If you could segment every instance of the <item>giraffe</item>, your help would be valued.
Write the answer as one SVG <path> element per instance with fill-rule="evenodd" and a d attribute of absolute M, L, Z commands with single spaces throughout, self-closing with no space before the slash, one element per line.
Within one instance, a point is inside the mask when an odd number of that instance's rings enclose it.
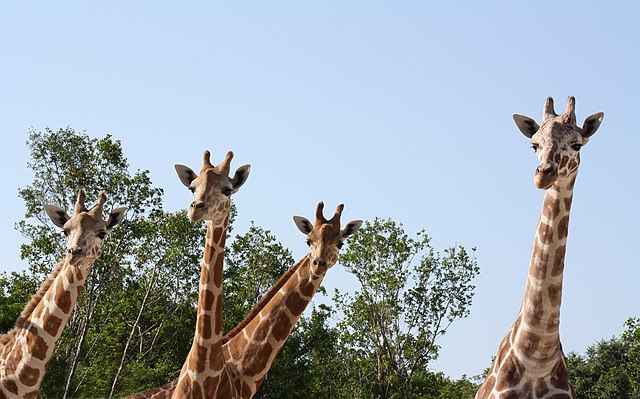
<path fill-rule="evenodd" d="M 575 399 L 576 395 L 570 383 L 566 361 L 559 338 L 559 325 L 564 261 L 568 232 L 569 216 L 575 182 L 580 161 L 580 149 L 598 129 L 604 116 L 601 112 L 588 117 L 581 128 L 576 125 L 575 98 L 569 96 L 565 112 L 560 115 L 555 114 L 553 100 L 550 96 L 545 102 L 541 127 L 530 117 L 516 114 L 513 117 L 518 128 L 527 137 L 531 139 L 531 145 L 540 160 L 534 176 L 535 186 L 545 190 L 541 216 L 538 223 L 531 255 L 523 303 L 514 324 L 502 340 L 492 366 L 486 379 L 476 394 L 475 399 L 533 398 Z"/>
<path fill-rule="evenodd" d="M 54 224 L 62 229 L 68 240 L 65 258 L 61 260 L 19 316 L 14 327 L 0 338 L 0 398 L 37 398 L 40 385 L 55 346 L 72 311 L 88 274 L 94 262 L 101 254 L 103 241 L 107 234 L 124 219 L 127 207 L 116 208 L 111 212 L 107 220 L 102 219 L 103 207 L 107 198 L 104 192 L 99 195 L 97 204 L 89 210 L 85 206 L 85 192 L 80 190 L 75 204 L 73 217 L 69 216 L 65 210 L 53 205 L 45 205 L 45 211 Z"/>
<path fill-rule="evenodd" d="M 304 217 L 294 216 L 294 222 L 302 233 L 306 234 L 310 252 L 288 270 L 261 299 L 243 321 L 223 337 L 224 372 L 221 376 L 229 379 L 229 385 L 213 380 L 203 386 L 199 397 L 243 399 L 252 398 L 261 384 L 277 355 L 289 336 L 295 324 L 314 295 L 328 270 L 336 263 L 339 251 L 345 239 L 357 232 L 362 223 L 361 219 L 346 223 L 344 228 L 340 230 L 340 219 L 344 205 L 339 205 L 333 217 L 328 221 L 323 215 L 324 204 L 320 202 L 316 209 L 316 220 L 314 224 Z M 162 399 L 182 396 L 175 396 L 177 379 L 165 386 L 131 396 L 132 399 Z M 232 391 L 220 392 L 217 387 L 232 386 Z"/>
<path fill-rule="evenodd" d="M 210 161 L 210 152 L 205 150 L 200 174 L 196 175 L 191 169 L 183 165 L 175 165 L 180 181 L 194 193 L 194 200 L 191 204 L 188 213 L 191 221 L 207 220 L 206 242 L 202 261 L 196 325 L 192 346 L 178 378 L 173 397 L 198 397 L 204 386 L 214 381 L 221 381 L 216 387 L 223 397 L 232 390 L 229 380 L 220 375 L 226 372 L 222 366 L 224 362 L 222 351 L 223 324 L 222 319 L 222 287 L 224 251 L 228 224 L 230 215 L 231 197 L 247 180 L 250 170 L 250 165 L 244 165 L 237 169 L 233 178 L 229 178 L 230 164 L 234 154 L 229 151 L 222 163 L 214 167 Z"/>

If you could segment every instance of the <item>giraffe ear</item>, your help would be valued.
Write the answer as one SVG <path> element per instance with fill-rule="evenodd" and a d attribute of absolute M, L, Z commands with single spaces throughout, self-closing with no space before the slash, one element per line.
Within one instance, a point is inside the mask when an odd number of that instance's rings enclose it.
<path fill-rule="evenodd" d="M 234 192 L 235 192 L 245 183 L 248 177 L 250 170 L 251 166 L 249 165 L 244 165 L 240 167 L 239 167 L 236 171 L 233 178 L 232 177 L 231 182 Z"/>
<path fill-rule="evenodd" d="M 308 234 L 312 231 L 313 227 L 313 226 L 309 220 L 301 216 L 294 216 L 293 218 L 294 222 L 300 231 L 304 234 Z"/>
<path fill-rule="evenodd" d="M 51 205 L 45 205 L 44 208 L 47 214 L 53 223 L 58 227 L 63 228 L 65 224 L 70 218 L 70 217 L 65 210 L 57 206 Z"/>
<path fill-rule="evenodd" d="M 186 166 L 178 164 L 176 164 L 175 169 L 181 182 L 187 187 L 190 188 L 191 182 L 198 177 L 196 173 L 193 170 Z"/>
<path fill-rule="evenodd" d="M 523 115 L 515 114 L 514 113 L 513 118 L 516 124 L 519 129 L 526 137 L 530 138 L 538 131 L 540 127 L 532 118 Z"/>
<path fill-rule="evenodd" d="M 356 233 L 361 226 L 363 222 L 362 220 L 353 220 L 355 221 L 351 221 L 341 230 L 341 234 L 343 238 L 346 238 Z"/>
<path fill-rule="evenodd" d="M 128 209 L 127 207 L 119 207 L 121 208 L 114 209 L 110 214 L 107 220 L 106 225 L 107 230 L 110 231 L 124 220 L 125 215 Z"/>
<path fill-rule="evenodd" d="M 604 116 L 604 112 L 599 112 L 588 117 L 585 121 L 582 128 L 583 132 L 582 134 L 583 138 L 588 138 L 592 136 L 596 132 L 600 125 L 602 121 Z"/>

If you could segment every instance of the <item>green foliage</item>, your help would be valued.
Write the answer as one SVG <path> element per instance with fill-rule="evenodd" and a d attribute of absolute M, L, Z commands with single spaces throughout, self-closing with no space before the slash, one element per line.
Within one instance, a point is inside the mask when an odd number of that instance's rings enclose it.
<path fill-rule="evenodd" d="M 429 362 L 437 357 L 438 351 L 437 339 L 442 336 L 453 322 L 468 315 L 474 288 L 471 282 L 479 270 L 476 262 L 462 246 L 446 248 L 442 257 L 430 244 L 430 238 L 422 230 L 413 239 L 405 233 L 402 227 L 391 220 L 376 219 L 371 223 L 366 223 L 355 237 L 349 241 L 349 247 L 339 260 L 357 279 L 361 287 L 352 295 L 336 293 L 335 302 L 344 316 L 338 325 L 341 333 L 340 344 L 346 352 L 345 371 L 353 385 L 364 385 L 372 388 L 353 397 L 409 398 L 416 372 L 427 369 Z"/>
<path fill-rule="evenodd" d="M 275 236 L 269 231 L 256 226 L 252 223 L 246 234 L 236 236 L 225 254 L 224 289 L 224 323 L 225 331 L 229 330 L 239 323 L 266 292 L 288 269 L 294 262 L 291 252 L 276 240 Z"/>
<path fill-rule="evenodd" d="M 24 272 L 18 273 L 14 272 L 9 275 L 3 273 L 0 277 L 0 332 L 5 332 L 12 328 L 16 320 L 27 302 L 39 287 L 39 282 L 32 276 Z"/>
<path fill-rule="evenodd" d="M 585 399 L 626 398 L 640 398 L 640 318 L 631 318 L 624 324 L 627 328 L 619 337 L 600 341 L 588 348 L 584 356 L 571 352 L 567 357 L 571 381 L 578 396 Z"/>
<path fill-rule="evenodd" d="M 120 142 L 108 136 L 99 140 L 67 128 L 58 130 L 30 131 L 28 143 L 32 160 L 27 164 L 34 173 L 33 183 L 18 191 L 26 206 L 25 218 L 15 226 L 29 242 L 21 247 L 21 256 L 28 261 L 29 271 L 0 278 L 3 326 L 10 326 L 26 302 L 62 256 L 65 246 L 64 238 L 44 213 L 42 203 L 56 204 L 71 212 L 79 188 L 86 190 L 88 205 L 95 199 L 100 191 L 106 191 L 108 199 L 105 209 L 116 206 L 128 206 L 127 219 L 105 239 L 102 256 L 95 263 L 57 347 L 41 388 L 41 398 L 80 397 L 102 397 L 140 389 L 142 384 L 159 385 L 171 379 L 173 372 L 180 369 L 193 334 L 194 306 L 204 225 L 188 223 L 185 212 L 167 213 L 162 210 L 162 189 L 153 186 L 148 171 L 129 172 Z"/>
<path fill-rule="evenodd" d="M 163 384 L 176 378 L 192 343 L 195 322 L 201 257 L 205 233 L 204 224 L 189 222 L 185 211 L 170 213 L 162 209 L 162 189 L 153 186 L 148 170 L 131 173 L 120 143 L 109 136 L 99 139 L 69 129 L 30 131 L 28 145 L 31 151 L 30 169 L 35 173 L 32 183 L 18 192 L 26 207 L 25 219 L 15 225 L 28 241 L 20 249 L 29 266 L 25 272 L 0 275 L 0 327 L 8 331 L 26 303 L 62 257 L 65 240 L 43 212 L 42 203 L 56 204 L 70 211 L 79 188 L 85 188 L 89 206 L 99 192 L 105 190 L 109 198 L 105 207 L 128 206 L 127 219 L 106 238 L 101 258 L 96 261 L 51 360 L 41 388 L 40 398 L 93 397 L 119 397 Z M 455 320 L 467 316 L 474 289 L 471 281 L 479 271 L 475 262 L 463 247 L 447 248 L 442 256 L 433 249 L 424 231 L 411 239 L 394 221 L 377 219 L 362 229 L 341 257 L 341 263 L 356 276 L 362 288 L 353 295 L 336 293 L 337 310 L 321 304 L 299 320 L 255 398 L 401 398 L 446 399 L 471 397 L 477 385 L 465 379 L 454 381 L 428 370 L 428 363 L 438 355 L 437 340 Z M 236 236 L 226 251 L 224 288 L 225 330 L 231 329 L 294 262 L 290 252 L 268 231 L 252 224 L 247 232 Z M 630 321 L 629 336 L 638 341 L 638 320 Z M 637 343 L 627 356 L 640 356 Z M 637 373 L 639 369 L 630 367 L 624 372 Z"/>
<path fill-rule="evenodd" d="M 625 374 L 629 380 L 631 387 L 632 398 L 640 399 L 640 318 L 629 318 L 625 324 L 627 328 L 623 333 L 621 337 L 622 342 L 624 342 L 628 345 L 627 356 L 627 360 L 624 364 L 623 367 Z"/>

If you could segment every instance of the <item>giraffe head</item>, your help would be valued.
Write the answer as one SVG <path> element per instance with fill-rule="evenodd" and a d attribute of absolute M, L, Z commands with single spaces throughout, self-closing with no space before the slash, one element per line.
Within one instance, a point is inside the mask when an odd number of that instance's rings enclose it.
<path fill-rule="evenodd" d="M 250 165 L 244 165 L 237 169 L 233 178 L 229 178 L 230 164 L 234 154 L 230 150 L 223 161 L 218 166 L 213 166 L 210 161 L 210 151 L 204 151 L 203 162 L 199 175 L 185 165 L 175 165 L 178 176 L 183 184 L 194 194 L 194 200 L 190 205 L 188 214 L 191 221 L 209 220 L 220 223 L 226 219 L 231 205 L 230 198 L 247 180 L 250 170 Z"/>
<path fill-rule="evenodd" d="M 532 118 L 514 113 L 513 118 L 520 131 L 531 140 L 531 144 L 539 159 L 539 163 L 535 171 L 534 182 L 538 188 L 547 189 L 559 179 L 572 179 L 576 174 L 580 161 L 579 150 L 598 129 L 604 117 L 604 113 L 600 112 L 587 117 L 582 127 L 576 125 L 575 102 L 575 97 L 569 97 L 565 112 L 558 116 L 554 110 L 553 98 L 549 97 L 545 102 L 541 127 Z"/>
<path fill-rule="evenodd" d="M 104 192 L 99 194 L 97 203 L 90 210 L 85 207 L 85 193 L 81 188 L 75 204 L 73 216 L 69 216 L 65 210 L 57 206 L 51 205 L 44 205 L 45 211 L 55 225 L 62 228 L 67 240 L 67 260 L 72 264 L 76 264 L 84 260 L 94 260 L 101 255 L 104 238 L 124 219 L 127 208 L 123 207 L 115 209 L 111 212 L 107 220 L 102 219 L 103 207 L 107 198 Z"/>
<path fill-rule="evenodd" d="M 320 202 L 317 207 L 316 212 L 316 220 L 314 224 L 304 217 L 298 216 L 293 216 L 294 222 L 301 232 L 307 235 L 307 243 L 311 249 L 312 273 L 316 276 L 321 276 L 336 263 L 339 250 L 342 246 L 345 239 L 357 232 L 362 224 L 362 220 L 356 220 L 349 222 L 342 230 L 340 227 L 340 218 L 344 205 L 339 205 L 333 217 L 328 221 L 323 215 L 324 203 Z"/>

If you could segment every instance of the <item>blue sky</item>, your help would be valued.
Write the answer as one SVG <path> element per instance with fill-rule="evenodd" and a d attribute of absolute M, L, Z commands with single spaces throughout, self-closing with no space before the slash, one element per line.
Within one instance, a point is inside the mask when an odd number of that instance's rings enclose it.
<path fill-rule="evenodd" d="M 192 199 L 172 170 L 175 162 L 198 168 L 204 148 L 218 161 L 228 149 L 235 151 L 234 168 L 249 162 L 253 166 L 248 181 L 234 198 L 239 209 L 238 232 L 244 231 L 251 221 L 270 230 L 299 257 L 305 253 L 304 239 L 290 219 L 295 214 L 312 217 L 316 202 L 323 200 L 331 210 L 339 203 L 345 203 L 344 219 L 391 217 L 412 234 L 425 227 L 438 250 L 454 244 L 475 247 L 481 271 L 470 318 L 454 324 L 441 342 L 441 356 L 431 367 L 453 377 L 478 374 L 488 366 L 500 340 L 514 320 L 522 300 L 530 252 L 543 194 L 532 185 L 536 158 L 511 118 L 515 112 L 540 120 L 544 98 L 552 95 L 561 110 L 568 95 L 576 96 L 579 123 L 594 112 L 606 112 L 602 126 L 583 151 L 569 231 L 560 333 L 565 351 L 584 351 L 592 342 L 619 334 L 627 317 L 638 316 L 640 267 L 634 248 L 638 244 L 639 158 L 640 141 L 636 126 L 640 99 L 639 5 L 631 3 L 580 1 L 549 2 L 376 1 L 250 2 L 36 2 L 0 4 L 0 121 L 5 155 L 0 158 L 4 189 L 0 204 L 0 237 L 4 244 L 0 268 L 13 271 L 26 267 L 19 259 L 20 236 L 12 227 L 25 213 L 16 191 L 31 181 L 26 142 L 29 129 L 70 127 L 99 138 L 108 133 L 121 140 L 132 169 L 150 169 L 153 182 L 164 189 L 167 210 L 183 209 Z M 348 278 L 338 265 L 325 278 L 326 287 L 351 288 Z"/>

